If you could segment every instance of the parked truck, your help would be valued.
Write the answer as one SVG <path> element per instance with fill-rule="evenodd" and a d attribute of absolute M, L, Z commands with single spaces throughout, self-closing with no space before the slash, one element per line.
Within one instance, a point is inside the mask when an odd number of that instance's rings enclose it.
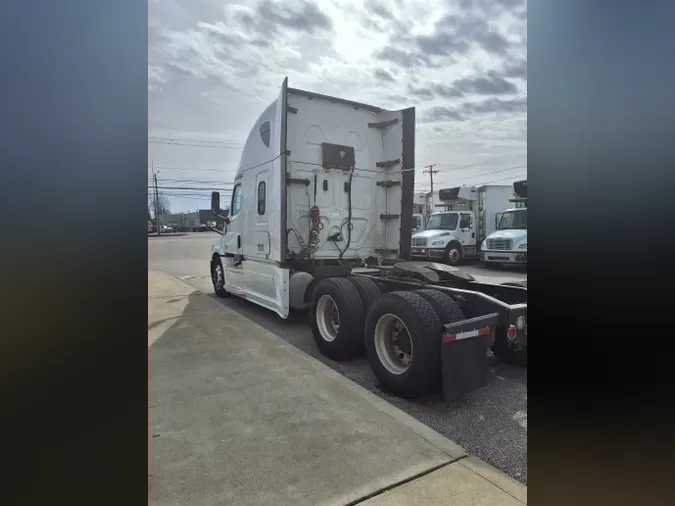
<path fill-rule="evenodd" d="M 439 199 L 441 203 L 436 205 L 446 210 L 433 213 L 428 219 L 425 230 L 412 234 L 412 257 L 416 259 L 424 259 L 440 261 L 452 265 L 457 265 L 469 258 L 479 257 L 481 244 L 486 237 L 497 228 L 497 217 L 508 205 L 513 192 L 510 185 L 482 185 L 480 186 L 462 186 L 439 190 Z"/>
<path fill-rule="evenodd" d="M 515 205 L 498 214 L 498 223 L 497 230 L 488 235 L 481 245 L 481 258 L 484 263 L 498 266 L 502 264 L 513 265 L 527 265 L 527 180 L 514 182 L 513 187 L 514 198 L 509 201 Z"/>
<path fill-rule="evenodd" d="M 246 140 L 234 184 L 228 213 L 221 211 L 219 192 L 212 192 L 212 211 L 227 223 L 226 231 L 215 239 L 209 265 L 217 297 L 239 296 L 275 312 L 283 319 L 293 310 L 309 310 L 309 321 L 315 343 L 324 355 L 334 360 L 346 360 L 365 354 L 382 388 L 408 398 L 422 396 L 442 385 L 447 399 L 454 399 L 486 383 L 486 352 L 491 346 L 496 355 L 507 361 L 527 346 L 527 288 L 481 283 L 455 268 L 433 263 L 410 261 L 415 149 L 415 109 L 390 110 L 288 87 L 285 79 L 278 97 L 259 117 Z"/>

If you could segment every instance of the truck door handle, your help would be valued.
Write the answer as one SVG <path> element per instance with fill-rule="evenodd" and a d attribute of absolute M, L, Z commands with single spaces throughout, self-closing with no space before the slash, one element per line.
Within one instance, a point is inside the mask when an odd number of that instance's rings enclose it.
<path fill-rule="evenodd" d="M 475 232 L 472 233 L 472 238 L 475 238 Z"/>
<path fill-rule="evenodd" d="M 240 248 L 241 248 L 241 236 L 238 236 L 237 239 L 237 247 Z"/>

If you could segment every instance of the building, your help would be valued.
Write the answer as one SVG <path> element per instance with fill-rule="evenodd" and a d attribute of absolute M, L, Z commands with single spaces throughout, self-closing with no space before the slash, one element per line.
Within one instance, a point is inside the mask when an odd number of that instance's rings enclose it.
<path fill-rule="evenodd" d="M 204 225 L 215 222 L 217 229 L 222 229 L 224 224 L 224 220 L 218 217 L 210 210 L 199 210 L 199 223 L 206 224 Z"/>
<path fill-rule="evenodd" d="M 161 224 L 171 227 L 177 231 L 188 231 L 193 229 L 200 223 L 199 218 L 199 212 L 193 212 L 191 213 L 172 213 L 162 214 L 160 217 Z"/>

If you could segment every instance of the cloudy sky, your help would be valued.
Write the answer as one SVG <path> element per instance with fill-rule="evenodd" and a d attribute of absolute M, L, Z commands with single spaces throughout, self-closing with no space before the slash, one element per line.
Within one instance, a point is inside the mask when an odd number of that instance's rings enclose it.
<path fill-rule="evenodd" d="M 150 165 L 155 167 L 161 191 L 170 197 L 173 212 L 208 208 L 210 189 L 230 189 L 244 141 L 252 125 L 267 104 L 275 100 L 284 77 L 289 77 L 289 86 L 368 103 L 390 109 L 417 107 L 416 162 L 416 190 L 429 189 L 429 175 L 422 173 L 425 165 L 436 163 L 435 190 L 446 186 L 486 183 L 507 184 L 526 176 L 527 36 L 527 7 L 523 0 L 150 0 L 149 55 Z"/>

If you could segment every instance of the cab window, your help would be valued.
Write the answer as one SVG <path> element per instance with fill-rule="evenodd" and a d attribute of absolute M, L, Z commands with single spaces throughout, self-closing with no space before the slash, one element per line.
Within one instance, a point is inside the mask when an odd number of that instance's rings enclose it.
<path fill-rule="evenodd" d="M 233 190 L 232 199 L 231 212 L 231 216 L 235 216 L 240 213 L 242 202 L 242 189 L 241 184 L 237 184 Z"/>

